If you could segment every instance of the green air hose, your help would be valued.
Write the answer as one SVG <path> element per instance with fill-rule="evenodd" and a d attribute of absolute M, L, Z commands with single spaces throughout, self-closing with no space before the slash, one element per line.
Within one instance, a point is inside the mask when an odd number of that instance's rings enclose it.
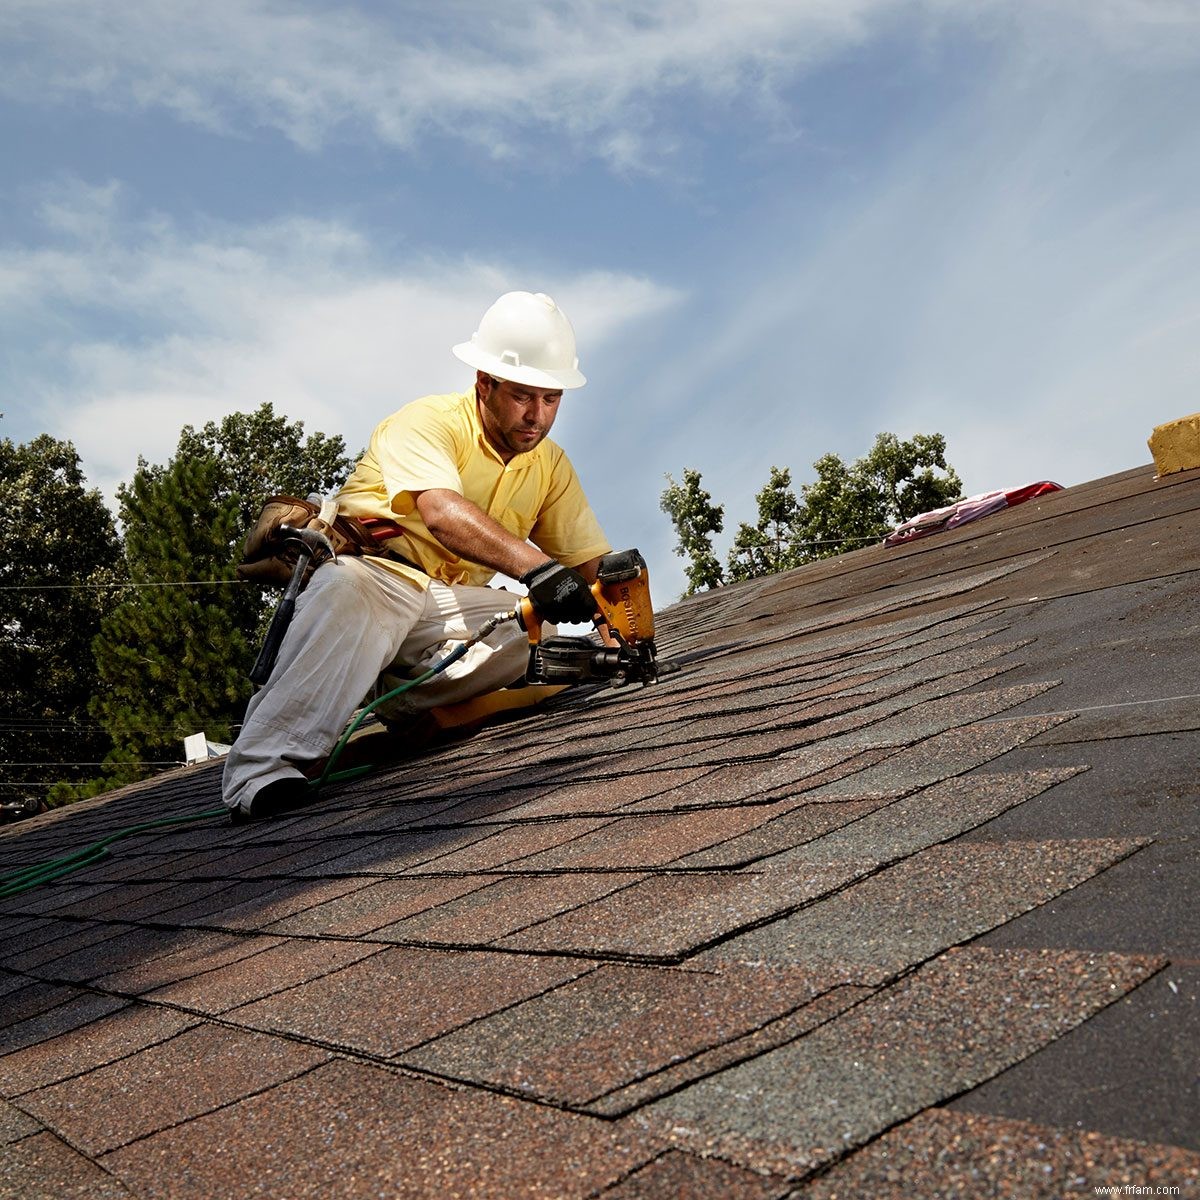
<path fill-rule="evenodd" d="M 107 857 L 107 846 L 126 837 L 161 828 L 227 815 L 228 810 L 223 807 L 181 817 L 165 818 L 132 826 L 118 831 L 95 843 L 69 855 L 40 864 L 34 865 L 0 877 L 0 899 L 19 895 L 36 887 L 72 873 Z"/>
<path fill-rule="evenodd" d="M 103 859 L 108 853 L 108 846 L 129 836 L 169 827 L 228 815 L 229 809 L 223 806 L 194 814 L 160 819 L 128 827 L 71 854 L 0 876 L 0 899 L 16 896 L 70 874 Z M 336 773 L 333 768 L 351 737 L 374 710 L 387 701 L 429 681 L 464 656 L 471 647 L 488 636 L 500 625 L 516 617 L 515 610 L 496 614 L 467 639 L 423 674 L 394 688 L 367 705 L 358 713 L 333 750 L 320 777 L 308 783 L 315 791 L 331 782 L 338 782 L 358 777 L 375 769 L 368 765 Z"/>
<path fill-rule="evenodd" d="M 369 715 L 378 707 L 389 700 L 428 681 L 465 655 L 470 646 L 487 633 L 478 633 L 466 642 L 459 645 L 447 656 L 421 675 L 394 688 L 362 708 L 339 740 L 329 757 L 321 776 L 309 784 L 316 790 L 328 783 L 357 777 L 373 770 L 372 766 L 363 766 L 336 773 L 333 768 L 349 740 Z M 497 619 L 493 618 L 483 628 L 490 632 L 496 626 L 491 623 Z"/>

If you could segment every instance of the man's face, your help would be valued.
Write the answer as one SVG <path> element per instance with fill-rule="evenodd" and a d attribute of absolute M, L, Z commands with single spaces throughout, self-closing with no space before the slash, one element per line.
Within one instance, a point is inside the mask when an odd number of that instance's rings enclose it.
<path fill-rule="evenodd" d="M 480 372 L 477 378 L 477 391 L 481 421 L 487 439 L 506 462 L 516 455 L 533 450 L 548 434 L 554 422 L 563 391 L 534 387 L 505 380 L 496 380 Z"/>

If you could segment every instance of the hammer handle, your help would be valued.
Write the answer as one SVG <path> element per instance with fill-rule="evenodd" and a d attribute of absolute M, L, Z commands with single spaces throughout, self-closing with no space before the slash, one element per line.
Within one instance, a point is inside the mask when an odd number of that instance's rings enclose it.
<path fill-rule="evenodd" d="M 276 609 L 257 659 L 250 673 L 250 681 L 257 686 L 265 684 L 273 668 L 282 642 L 294 613 L 295 601 L 285 596 Z"/>
<path fill-rule="evenodd" d="M 305 548 L 300 552 L 289 582 L 273 616 L 259 654 L 249 676 L 252 683 L 258 686 L 264 685 L 270 676 L 281 645 L 294 613 L 296 598 L 300 590 L 303 576 L 311 554 Z"/>

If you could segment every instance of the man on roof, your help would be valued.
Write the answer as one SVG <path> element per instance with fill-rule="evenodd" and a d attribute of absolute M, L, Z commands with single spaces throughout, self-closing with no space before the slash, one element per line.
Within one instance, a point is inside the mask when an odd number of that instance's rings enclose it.
<path fill-rule="evenodd" d="M 589 587 L 609 546 L 565 452 L 548 437 L 566 390 L 583 387 L 572 325 L 551 298 L 545 295 L 510 291 L 488 308 L 471 340 L 452 347 L 456 357 L 477 370 L 474 385 L 468 392 L 418 398 L 378 424 L 359 463 L 337 497 L 339 511 L 384 534 L 385 557 L 341 557 L 315 572 L 300 598 L 270 677 L 249 703 L 242 729 L 224 765 L 223 795 L 234 821 L 271 816 L 301 806 L 313 798 L 304 770 L 329 755 L 348 720 L 385 670 L 405 676 L 427 669 L 443 655 L 446 642 L 463 641 L 504 605 L 487 583 L 498 571 L 523 582 L 539 615 L 549 622 L 590 622 L 595 606 Z M 505 685 L 522 676 L 527 656 L 527 639 L 514 623 L 502 625 L 450 668 L 400 700 L 409 712 L 461 701 Z"/>

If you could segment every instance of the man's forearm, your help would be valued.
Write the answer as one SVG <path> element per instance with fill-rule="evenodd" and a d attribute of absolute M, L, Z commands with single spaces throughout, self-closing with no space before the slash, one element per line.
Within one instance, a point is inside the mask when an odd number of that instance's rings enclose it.
<path fill-rule="evenodd" d="M 471 501 L 448 489 L 431 489 L 418 493 L 415 506 L 430 533 L 453 554 L 503 573 L 515 579 L 546 561 L 547 555 L 507 530 Z"/>

